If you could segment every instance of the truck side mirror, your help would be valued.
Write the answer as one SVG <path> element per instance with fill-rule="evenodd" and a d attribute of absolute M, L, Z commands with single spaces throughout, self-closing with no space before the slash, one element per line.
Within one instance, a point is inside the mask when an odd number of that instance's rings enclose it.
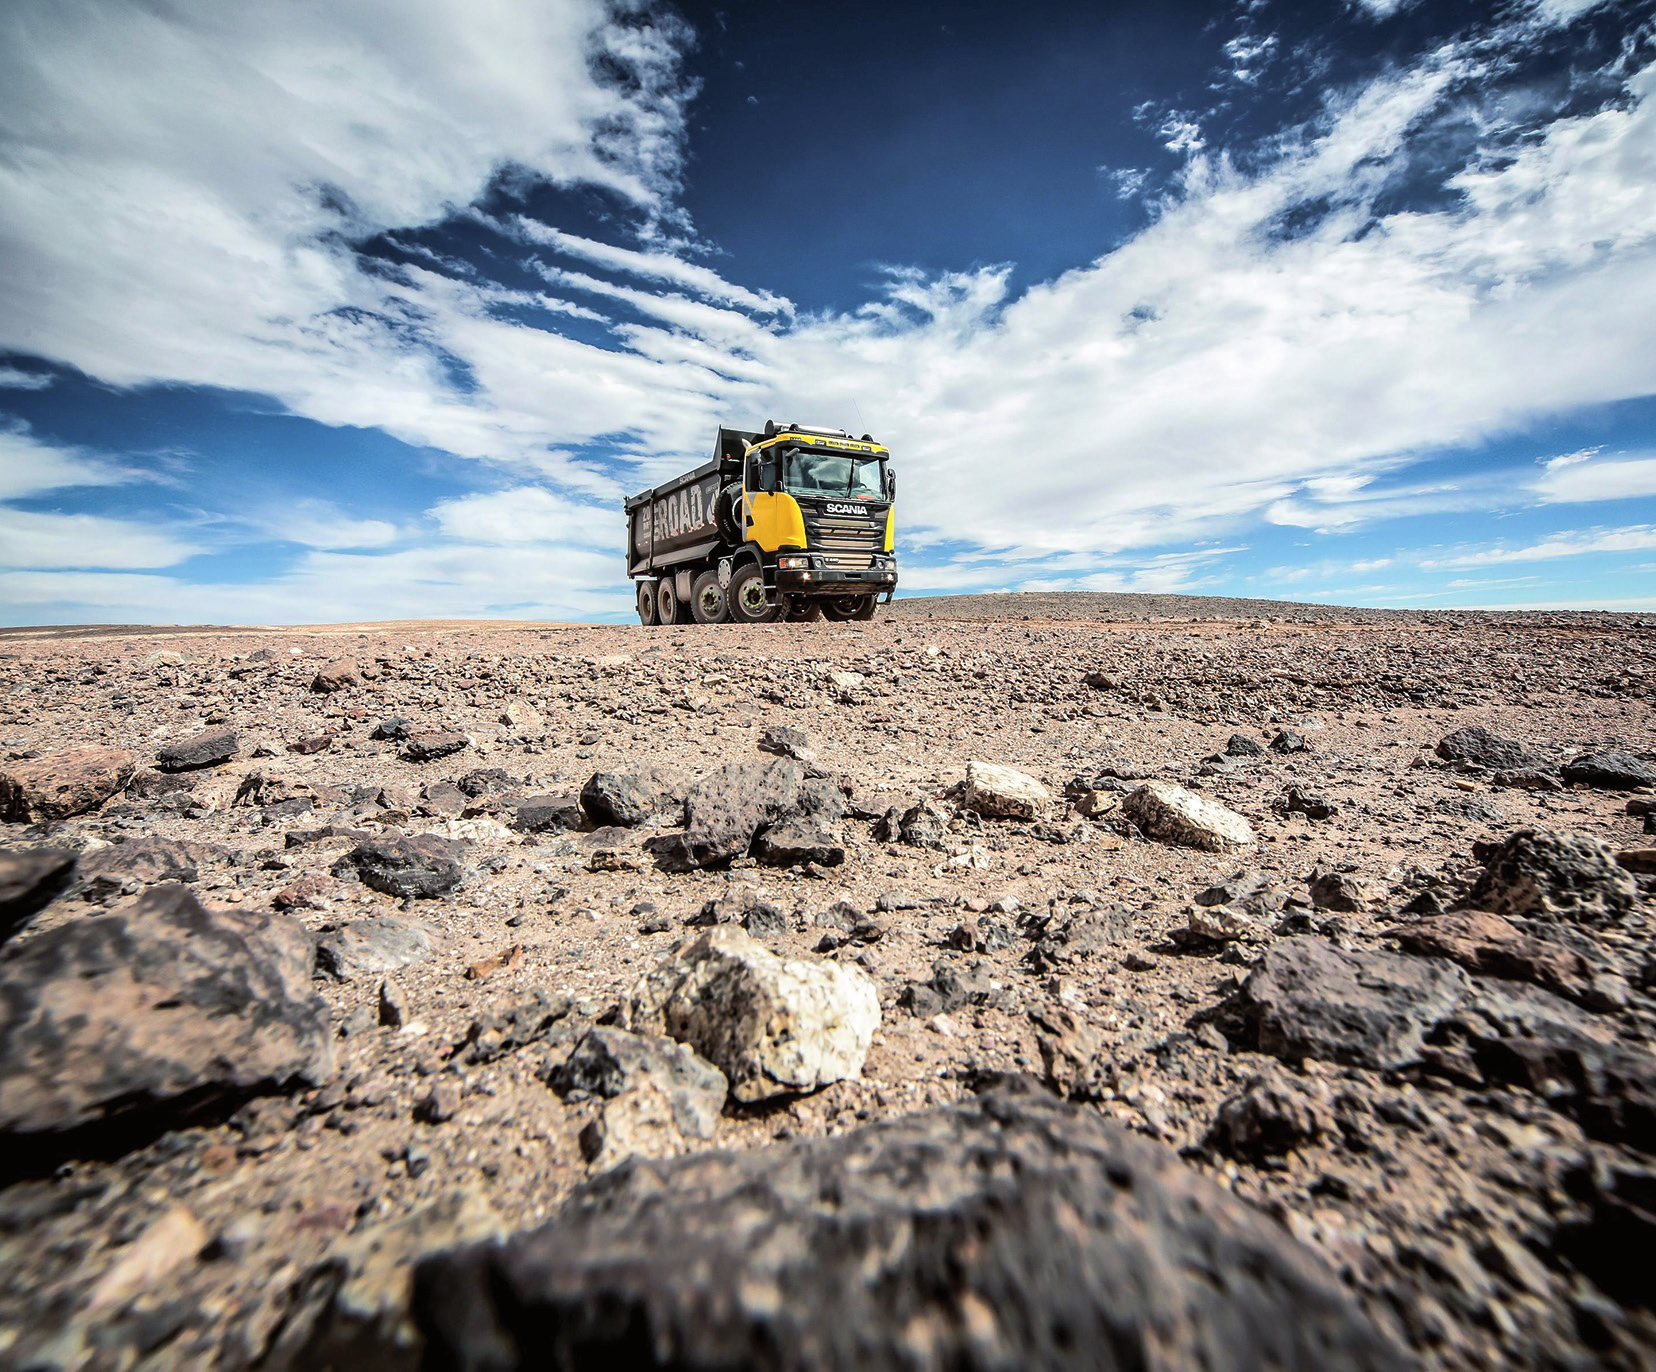
<path fill-rule="evenodd" d="M 887 501 L 894 501 L 896 492 L 896 477 L 894 472 L 888 469 L 885 474 L 885 493 Z"/>

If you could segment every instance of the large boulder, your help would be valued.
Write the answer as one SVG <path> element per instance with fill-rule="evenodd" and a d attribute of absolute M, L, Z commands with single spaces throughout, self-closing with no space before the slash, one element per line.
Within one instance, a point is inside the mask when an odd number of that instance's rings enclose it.
<path fill-rule="evenodd" d="M 336 863 L 333 870 L 339 876 L 353 869 L 364 884 L 376 890 L 398 897 L 429 898 L 447 894 L 459 884 L 463 874 L 454 843 L 434 833 L 402 837 L 366 839 Z"/>
<path fill-rule="evenodd" d="M 683 870 L 721 865 L 748 853 L 758 830 L 796 811 L 804 774 L 801 764 L 791 758 L 768 756 L 735 761 L 698 780 L 687 793 L 685 807 L 686 824 L 683 832 L 649 840 L 649 845 L 665 867 Z"/>
<path fill-rule="evenodd" d="M 478 1243 L 425 1259 L 416 1271 L 413 1305 L 431 1367 L 663 1366 L 684 1369 L 1030 1369 L 1080 1368 L 1395 1369 L 1409 1361 L 1369 1320 L 1320 1257 L 1158 1145 L 1087 1109 L 1005 1090 L 946 1108 L 882 1122 L 840 1136 L 621 1167 L 578 1187 L 551 1222 L 498 1243 Z"/>
<path fill-rule="evenodd" d="M 1528 768 L 1542 764 L 1545 759 L 1522 743 L 1494 733 L 1480 726 L 1471 726 L 1455 731 L 1441 740 L 1436 747 L 1437 756 L 1447 761 L 1469 764 L 1493 770 Z"/>
<path fill-rule="evenodd" d="M 1174 784 L 1151 781 L 1137 788 L 1122 800 L 1122 810 L 1148 837 L 1171 844 L 1212 852 L 1222 852 L 1252 845 L 1255 841 L 1254 831 L 1243 816 Z"/>
<path fill-rule="evenodd" d="M 1532 918 L 1598 924 L 1620 920 L 1631 912 L 1637 889 L 1633 877 L 1617 864 L 1614 850 L 1592 836 L 1568 831 L 1520 830 L 1491 851 L 1483 849 L 1485 869 L 1468 896 L 1467 905 L 1511 918 Z"/>
<path fill-rule="evenodd" d="M 858 1077 L 881 1016 L 875 985 L 859 968 L 822 959 L 782 959 L 733 925 L 713 927 L 640 978 L 622 1005 L 622 1026 L 638 1033 L 664 1035 L 688 1044 L 727 1075 L 734 1099 L 750 1102 L 784 1093 L 813 1090 L 830 1082 Z"/>
<path fill-rule="evenodd" d="M 1382 1070 L 1398 1069 L 1418 1062 L 1425 1036 L 1447 1015 L 1471 996 L 1472 987 L 1464 972 L 1448 962 L 1372 951 L 1339 949 L 1321 937 L 1303 936 L 1282 939 L 1262 954 L 1232 1000 L 1217 1015 L 1227 1035 L 1244 1046 L 1294 1062 L 1311 1058 Z"/>
<path fill-rule="evenodd" d="M 1052 799 L 1049 789 L 1036 778 L 1007 766 L 973 760 L 968 762 L 961 802 L 965 807 L 985 816 L 1030 819 L 1036 818 L 1046 810 Z"/>
<path fill-rule="evenodd" d="M 1578 756 L 1567 763 L 1561 770 L 1562 777 L 1567 782 L 1599 789 L 1630 790 L 1656 785 L 1656 768 L 1624 751 L 1616 749 L 1601 749 Z"/>
<path fill-rule="evenodd" d="M 258 916 L 204 907 L 189 889 L 175 885 L 153 888 L 129 908 L 64 924 L 0 950 L 0 1130 L 17 1146 L 57 1132 L 137 1117 L 153 1124 L 213 1098 L 326 1080 L 334 1071 L 328 1007 L 311 989 L 312 943 L 302 926 L 285 915 Z"/>
<path fill-rule="evenodd" d="M 0 939 L 4 939 L 16 928 L 66 889 L 74 877 L 78 855 L 72 850 L 56 847 L 0 849 Z"/>
<path fill-rule="evenodd" d="M 71 817 L 94 809 L 123 788 L 136 770 L 136 758 L 122 749 L 90 745 L 11 764 L 0 774 L 0 817 L 10 821 L 34 823 Z"/>
<path fill-rule="evenodd" d="M 157 754 L 157 766 L 164 771 L 178 771 L 193 770 L 222 764 L 234 758 L 239 750 L 239 736 L 233 728 L 221 727 L 200 732 L 164 745 Z"/>

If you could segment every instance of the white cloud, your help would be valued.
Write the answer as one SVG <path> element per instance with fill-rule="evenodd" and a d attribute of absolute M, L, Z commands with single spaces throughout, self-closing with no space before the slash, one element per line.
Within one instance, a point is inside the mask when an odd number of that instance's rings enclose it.
<path fill-rule="evenodd" d="M 316 549 L 357 549 L 379 547 L 394 541 L 400 534 L 396 524 L 376 519 L 356 519 L 347 515 L 331 502 L 315 498 L 299 498 L 253 522 L 256 527 L 275 538 Z"/>
<path fill-rule="evenodd" d="M 89 515 L 23 511 L 0 505 L 0 567 L 29 568 L 153 568 L 173 566 L 200 550 L 164 530 L 153 529 L 135 521 Z"/>
<path fill-rule="evenodd" d="M 1595 553 L 1640 551 L 1656 548 L 1656 526 L 1636 525 L 1622 528 L 1560 531 L 1532 544 L 1516 547 L 1497 545 L 1421 560 L 1419 565 L 1430 569 L 1468 567 L 1507 563 L 1558 559 Z"/>
<path fill-rule="evenodd" d="M 1546 474 L 1533 484 L 1532 489 L 1542 503 L 1581 503 L 1656 495 L 1656 457 L 1572 463 L 1561 466 L 1550 463 Z"/>
<path fill-rule="evenodd" d="M 139 474 L 104 457 L 40 441 L 23 426 L 0 423 L 0 500 L 12 500 L 34 496 L 65 488 L 113 485 L 139 479 Z"/>
<path fill-rule="evenodd" d="M 1599 447 L 1590 447 L 1565 454 L 1558 455 L 1539 460 L 1540 464 L 1548 471 L 1575 465 L 1592 460 L 1603 449 Z"/>
<path fill-rule="evenodd" d="M 49 373 L 27 371 L 8 365 L 0 364 L 0 389 L 36 390 L 48 388 L 53 384 L 54 377 Z"/>
<path fill-rule="evenodd" d="M 483 494 L 474 494 L 438 503 L 430 512 L 445 535 L 483 545 L 545 544 L 617 549 L 625 545 L 625 521 L 618 502 L 605 506 L 581 503 L 544 487 L 520 487 Z"/>

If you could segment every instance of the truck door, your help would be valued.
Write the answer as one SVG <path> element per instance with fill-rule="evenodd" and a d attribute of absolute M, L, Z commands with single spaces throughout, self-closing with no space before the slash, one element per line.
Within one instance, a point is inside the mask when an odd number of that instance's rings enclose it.
<path fill-rule="evenodd" d="M 771 448 L 749 456 L 744 466 L 744 531 L 747 540 L 767 552 L 775 552 L 784 547 L 802 549 L 807 546 L 802 511 L 794 498 L 780 491 L 780 460 L 775 448 Z"/>

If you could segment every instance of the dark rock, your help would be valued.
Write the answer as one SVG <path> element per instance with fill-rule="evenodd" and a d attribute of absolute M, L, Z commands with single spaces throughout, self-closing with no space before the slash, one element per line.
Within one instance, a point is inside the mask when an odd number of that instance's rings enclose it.
<path fill-rule="evenodd" d="M 632 827 L 644 823 L 660 808 L 662 798 L 659 786 L 642 775 L 606 773 L 593 774 L 582 789 L 578 802 L 594 824 Z"/>
<path fill-rule="evenodd" d="M 114 748 L 92 746 L 77 748 L 8 764 L 0 773 L 0 818 L 16 822 L 31 823 L 63 819 L 90 811 L 123 789 L 135 771 L 135 760 L 130 753 Z"/>
<path fill-rule="evenodd" d="M 786 914 L 779 908 L 767 902 L 756 900 L 741 916 L 740 923 L 746 932 L 756 938 L 771 938 L 788 932 L 789 924 Z"/>
<path fill-rule="evenodd" d="M 1569 761 L 1561 770 L 1561 776 L 1566 783 L 1583 785 L 1597 789 L 1629 790 L 1656 785 L 1656 768 L 1622 750 L 1606 749 L 1583 754 Z"/>
<path fill-rule="evenodd" d="M 340 659 L 328 663 L 317 671 L 310 688 L 317 693 L 332 693 L 361 685 L 361 676 L 356 662 Z"/>
<path fill-rule="evenodd" d="M 1520 742 L 1503 737 L 1479 726 L 1473 726 L 1458 730 L 1442 739 L 1436 746 L 1436 754 L 1446 761 L 1469 764 L 1493 770 L 1527 768 L 1544 762 L 1544 758 Z"/>
<path fill-rule="evenodd" d="M 571 795 L 538 795 L 525 798 L 517 805 L 514 827 L 526 832 L 567 832 L 579 830 L 585 822 L 581 799 Z"/>
<path fill-rule="evenodd" d="M 428 730 L 408 733 L 401 756 L 407 761 L 419 763 L 440 759 L 457 753 L 470 746 L 471 740 L 467 735 L 455 731 Z"/>
<path fill-rule="evenodd" d="M 567 997 L 553 996 L 537 987 L 527 1000 L 473 1020 L 464 1038 L 456 1047 L 457 1055 L 463 1051 L 469 1064 L 488 1063 L 548 1037 L 554 1026 L 569 1015 L 572 1005 Z"/>
<path fill-rule="evenodd" d="M 1465 904 L 1508 917 L 1551 919 L 1597 924 L 1621 920 L 1631 911 L 1637 890 L 1633 878 L 1616 864 L 1613 850 L 1593 837 L 1567 831 L 1519 830 L 1491 851 L 1483 859 L 1485 868 Z"/>
<path fill-rule="evenodd" d="M 987 1097 L 827 1138 L 623 1166 L 577 1188 L 552 1222 L 499 1243 L 480 1243 L 421 1261 L 411 1302 L 431 1366 L 671 1365 L 682 1368 L 972 1368 L 1173 1367 L 1393 1369 L 1408 1361 L 1368 1320 L 1321 1260 L 1270 1221 L 1188 1168 L 1171 1152 L 1086 1109 L 1004 1089 Z"/>
<path fill-rule="evenodd" d="M 792 758 L 804 764 L 816 761 L 816 756 L 804 731 L 788 726 L 772 725 L 765 728 L 757 744 L 759 750 L 776 755 Z"/>
<path fill-rule="evenodd" d="M 687 1046 L 670 1038 L 637 1034 L 611 1027 L 597 1026 L 585 1033 L 567 1060 L 554 1070 L 548 1082 L 559 1095 L 575 1100 L 592 1098 L 611 1099 L 649 1082 L 668 1098 L 676 1127 L 686 1137 L 710 1139 L 729 1090 L 726 1075 Z"/>
<path fill-rule="evenodd" d="M 234 729 L 225 727 L 208 730 L 164 745 L 157 754 L 157 767 L 167 771 L 184 771 L 222 764 L 235 757 L 239 749 L 239 736 Z"/>
<path fill-rule="evenodd" d="M 455 844 L 436 835 L 426 834 L 404 837 L 367 839 L 336 863 L 333 870 L 338 876 L 344 868 L 353 868 L 364 884 L 375 890 L 398 897 L 430 898 L 446 894 L 459 884 L 463 869 L 455 854 Z"/>
<path fill-rule="evenodd" d="M 1590 1190 L 1586 1215 L 1568 1220 L 1559 1227 L 1556 1244 L 1558 1251 L 1614 1300 L 1627 1307 L 1650 1309 L 1654 1302 L 1648 1279 L 1647 1257 L 1656 1243 L 1656 1170 L 1630 1162 L 1617 1162 L 1586 1174 Z"/>
<path fill-rule="evenodd" d="M 1496 771 L 1490 778 L 1492 784 L 1499 787 L 1544 792 L 1555 792 L 1562 789 L 1562 783 L 1558 777 L 1550 772 L 1529 768 L 1513 768 Z"/>
<path fill-rule="evenodd" d="M 1234 733 L 1229 738 L 1223 751 L 1225 755 L 1235 758 L 1247 758 L 1264 756 L 1265 749 L 1256 739 L 1244 734 Z"/>
<path fill-rule="evenodd" d="M 422 811 L 435 816 L 453 818 L 460 816 L 466 809 L 469 797 L 453 782 L 444 781 L 426 785 L 423 792 Z"/>
<path fill-rule="evenodd" d="M 522 783 L 502 768 L 483 768 L 474 770 L 459 778 L 455 784 L 462 793 L 474 799 L 486 796 L 510 794 L 518 790 Z"/>
<path fill-rule="evenodd" d="M 402 741 L 408 739 L 412 727 L 410 721 L 399 717 L 388 717 L 380 722 L 371 733 L 370 738 L 377 740 Z"/>
<path fill-rule="evenodd" d="M 1476 795 L 1457 795 L 1439 799 L 1433 806 L 1435 813 L 1458 816 L 1482 824 L 1499 826 L 1509 823 L 1508 816 L 1502 808 L 1487 797 Z"/>
<path fill-rule="evenodd" d="M 459 1111 L 461 1103 L 459 1084 L 451 1080 L 437 1082 L 414 1106 L 413 1115 L 417 1121 L 434 1125 L 444 1123 L 454 1118 Z"/>
<path fill-rule="evenodd" d="M 1195 896 L 1195 903 L 1202 908 L 1234 904 L 1245 914 L 1256 919 L 1269 919 L 1279 914 L 1286 905 L 1288 894 L 1273 878 L 1251 870 L 1242 870 L 1224 881 L 1204 889 Z"/>
<path fill-rule="evenodd" d="M 322 936 L 317 942 L 316 961 L 319 970 L 339 981 L 348 981 L 358 976 L 381 975 L 426 961 L 433 955 L 437 941 L 431 928 L 421 923 L 392 916 L 371 916 L 348 923 Z"/>
<path fill-rule="evenodd" d="M 932 978 L 926 983 L 913 983 L 899 995 L 899 1004 L 919 1017 L 966 1007 L 988 1005 L 995 996 L 992 965 L 980 959 L 963 960 L 952 957 L 944 957 L 934 961 Z M 916 991 L 930 991 L 931 995 L 914 995 Z"/>
<path fill-rule="evenodd" d="M 1281 1155 L 1316 1142 L 1336 1129 L 1327 1088 L 1319 1082 L 1297 1080 L 1275 1068 L 1251 1079 L 1242 1092 L 1222 1103 L 1208 1137 L 1209 1143 L 1223 1153 L 1253 1159 Z"/>
<path fill-rule="evenodd" d="M 1300 813 L 1313 820 L 1322 820 L 1332 817 L 1336 812 L 1336 807 L 1324 797 L 1305 791 L 1297 785 L 1289 788 L 1286 793 L 1273 804 L 1273 810 L 1282 815 Z"/>
<path fill-rule="evenodd" d="M 77 856 L 73 850 L 53 847 L 0 849 L 0 940 L 8 937 L 18 926 L 64 891 L 75 876 Z"/>
<path fill-rule="evenodd" d="M 1309 745 L 1303 735 L 1289 729 L 1280 729 L 1268 744 L 1270 751 L 1280 754 L 1288 754 L 1309 751 Z"/>
<path fill-rule="evenodd" d="M 67 923 L 0 950 L 0 1130 L 13 1135 L 14 1148 L 56 1132 L 120 1122 L 139 1128 L 163 1127 L 216 1098 L 281 1088 L 297 1080 L 320 1082 L 334 1071 L 328 1006 L 310 990 L 313 944 L 301 925 L 285 915 L 254 916 L 203 907 L 188 889 L 174 885 L 149 890 L 131 908 Z"/>
<path fill-rule="evenodd" d="M 337 739 L 333 733 L 322 733 L 297 740 L 287 745 L 287 751 L 300 755 L 314 755 L 328 750 Z"/>
<path fill-rule="evenodd" d="M 1214 1016 L 1233 1043 L 1292 1061 L 1314 1058 L 1384 1070 L 1399 1068 L 1417 1062 L 1424 1038 L 1438 1022 L 1472 995 L 1466 974 L 1450 963 L 1379 952 L 1340 949 L 1316 936 L 1289 937 L 1265 949 L 1238 992 Z"/>
<path fill-rule="evenodd" d="M 1310 879 L 1309 892 L 1314 908 L 1345 913 L 1355 913 L 1365 909 L 1368 903 L 1366 889 L 1348 874 L 1333 872 L 1318 872 Z"/>
<path fill-rule="evenodd" d="M 901 814 L 898 825 L 898 835 L 901 841 L 910 845 L 939 850 L 945 849 L 948 842 L 948 816 L 928 803 L 922 801 Z"/>
<path fill-rule="evenodd" d="M 118 893 L 129 883 L 149 885 L 165 882 L 192 882 L 198 879 L 200 862 L 225 858 L 224 851 L 213 846 L 152 836 L 146 836 L 107 846 L 87 854 L 81 860 L 78 874 L 83 891 L 88 899 L 99 900 Z"/>
<path fill-rule="evenodd" d="M 1632 816 L 1647 816 L 1656 815 L 1656 797 L 1635 797 L 1628 800 L 1625 807 L 1625 812 Z"/>
<path fill-rule="evenodd" d="M 1132 912 L 1118 906 L 1104 909 L 1089 909 L 1078 914 L 1050 922 L 1037 938 L 1028 957 L 1038 968 L 1050 968 L 1077 958 L 1119 952 L 1123 942 L 1131 937 L 1133 926 Z"/>
<path fill-rule="evenodd" d="M 197 779 L 187 774 L 167 773 L 149 769 L 136 770 L 124 788 L 128 799 L 153 800 L 191 790 L 197 785 Z M 241 803 L 241 797 L 238 791 L 237 804 Z"/>
<path fill-rule="evenodd" d="M 760 830 L 753 845 L 753 854 L 768 865 L 786 866 L 813 861 L 820 866 L 837 866 L 845 860 L 845 849 L 837 836 L 825 825 L 815 820 L 789 818 Z"/>
<path fill-rule="evenodd" d="M 1439 915 L 1399 926 L 1389 933 L 1407 951 L 1424 956 L 1446 957 L 1477 975 L 1534 983 L 1582 1003 L 1597 1004 L 1601 996 L 1594 979 L 1611 969 L 1562 944 L 1530 932 L 1495 914 L 1473 910 Z M 1535 931 L 1547 930 L 1547 924 L 1525 921 Z"/>
<path fill-rule="evenodd" d="M 686 797 L 686 825 L 683 833 L 651 838 L 646 844 L 669 870 L 716 866 L 748 853 L 758 829 L 794 812 L 804 777 L 801 765 L 791 758 L 755 758 L 733 762 L 694 783 Z"/>

